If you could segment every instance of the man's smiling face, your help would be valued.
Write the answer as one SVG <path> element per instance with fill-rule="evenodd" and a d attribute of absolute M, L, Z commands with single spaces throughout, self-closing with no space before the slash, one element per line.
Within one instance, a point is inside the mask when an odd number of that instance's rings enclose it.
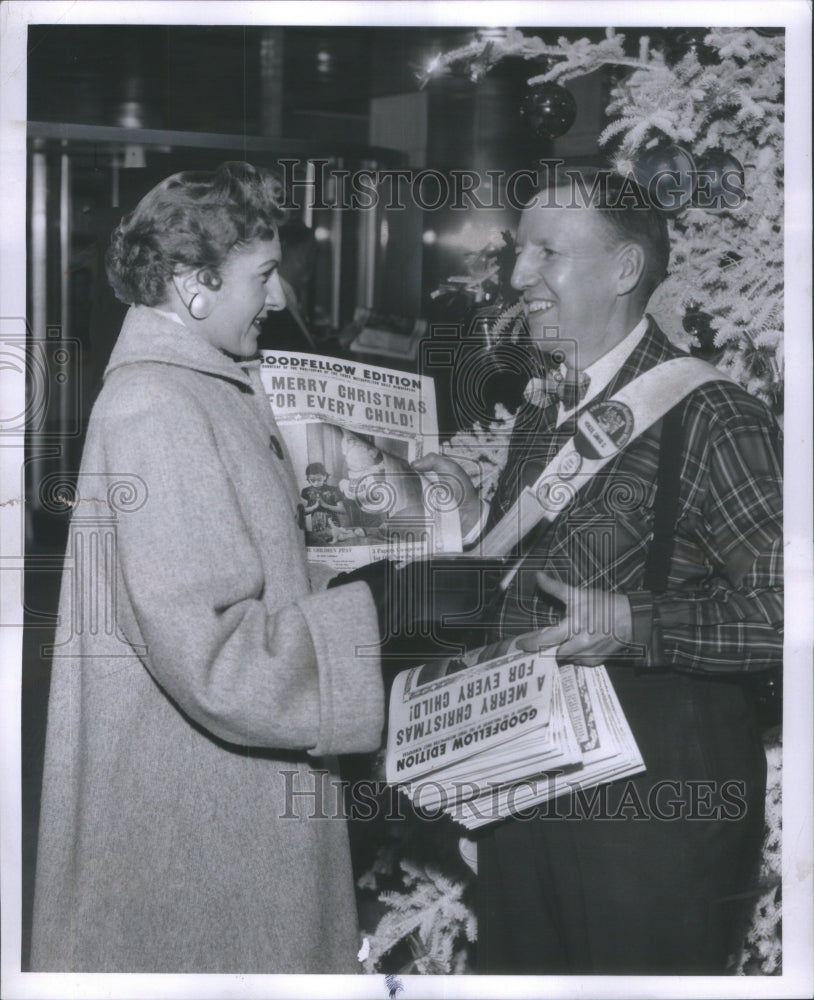
<path fill-rule="evenodd" d="M 569 204 L 567 192 L 545 207 L 532 203 L 522 214 L 516 241 L 517 258 L 511 280 L 514 288 L 521 291 L 532 341 L 548 350 L 561 341 L 570 363 L 585 368 L 612 347 L 615 341 L 614 316 L 618 298 L 618 267 L 617 252 L 610 233 L 595 209 Z M 571 343 L 576 345 L 576 358 L 572 357 Z"/>

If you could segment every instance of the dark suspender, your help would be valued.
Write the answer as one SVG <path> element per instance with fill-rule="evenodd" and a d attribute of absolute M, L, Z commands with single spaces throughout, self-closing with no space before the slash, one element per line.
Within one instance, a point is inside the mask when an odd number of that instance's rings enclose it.
<path fill-rule="evenodd" d="M 675 542 L 675 528 L 678 512 L 683 434 L 683 407 L 679 403 L 663 417 L 657 476 L 657 489 L 654 505 L 654 534 L 647 557 L 644 574 L 644 587 L 658 596 L 666 591 Z"/>

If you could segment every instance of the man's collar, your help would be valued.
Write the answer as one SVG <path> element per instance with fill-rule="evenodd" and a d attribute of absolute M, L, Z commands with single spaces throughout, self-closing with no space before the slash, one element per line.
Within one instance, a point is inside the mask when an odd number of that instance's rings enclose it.
<path fill-rule="evenodd" d="M 583 370 L 590 380 L 587 392 L 579 405 L 580 409 L 599 395 L 610 383 L 641 341 L 648 327 L 648 317 L 644 316 L 625 338 Z M 557 426 L 563 423 L 578 407 L 566 409 L 560 404 L 557 422 Z"/>

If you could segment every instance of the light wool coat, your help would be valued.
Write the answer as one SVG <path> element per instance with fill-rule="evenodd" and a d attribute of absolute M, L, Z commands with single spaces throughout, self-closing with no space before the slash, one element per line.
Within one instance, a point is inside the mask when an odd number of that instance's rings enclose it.
<path fill-rule="evenodd" d="M 35 895 L 32 966 L 35 971 L 292 973 L 357 971 L 358 932 L 346 824 L 330 793 L 335 754 L 376 749 L 384 721 L 375 608 L 364 583 L 318 592 L 313 589 L 297 514 L 298 491 L 254 362 L 241 367 L 179 323 L 151 309 L 136 307 L 126 319 L 90 421 L 72 521 L 52 671 Z"/>

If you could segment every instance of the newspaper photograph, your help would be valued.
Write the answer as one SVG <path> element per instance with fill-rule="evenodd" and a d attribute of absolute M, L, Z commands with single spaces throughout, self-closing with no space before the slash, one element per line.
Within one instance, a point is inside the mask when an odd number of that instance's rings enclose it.
<path fill-rule="evenodd" d="M 438 447 L 435 389 L 432 379 L 370 364 L 303 353 L 264 351 L 260 375 L 292 461 L 300 493 L 309 560 L 341 572 L 385 558 L 403 560 L 461 551 L 457 498 L 434 477 L 415 473 L 410 464 Z"/>

